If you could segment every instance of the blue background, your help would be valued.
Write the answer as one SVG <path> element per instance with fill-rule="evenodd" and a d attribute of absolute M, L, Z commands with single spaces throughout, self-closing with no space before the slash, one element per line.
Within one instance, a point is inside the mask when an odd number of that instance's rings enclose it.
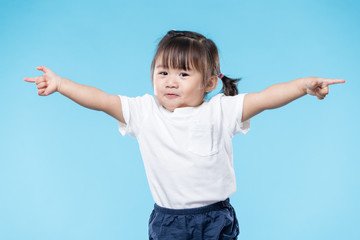
<path fill-rule="evenodd" d="M 306 96 L 279 109 L 266 111 L 252 119 L 250 132 L 246 135 L 238 135 L 233 139 L 235 167 L 238 191 L 230 198 L 238 214 L 241 230 L 240 239 L 254 240 L 309 239 L 360 239 L 359 121 L 360 27 L 360 3 L 354 0 L 242 1 L 195 1 L 191 0 L 171 1 L 24 1 L 0 1 L 0 101 L 1 107 L 0 130 L 0 239 L 54 240 L 75 239 L 147 239 L 147 223 L 153 204 L 136 139 L 119 135 L 116 121 L 106 114 L 86 109 L 57 93 L 47 97 L 38 97 L 35 84 L 23 82 L 23 78 L 43 75 L 34 67 L 45 65 L 61 76 L 80 83 L 97 87 L 108 93 L 134 97 L 153 92 L 150 79 L 150 65 L 158 41 L 170 29 L 197 31 L 214 40 L 219 49 L 222 71 L 226 75 L 243 78 L 239 85 L 240 93 L 260 91 L 273 84 L 309 76 L 346 79 L 346 83 L 331 86 L 329 95 L 322 102 L 311 96 Z"/>

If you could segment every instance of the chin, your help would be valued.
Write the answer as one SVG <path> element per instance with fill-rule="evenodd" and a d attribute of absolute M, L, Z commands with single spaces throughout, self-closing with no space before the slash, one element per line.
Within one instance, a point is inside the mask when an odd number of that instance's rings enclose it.
<path fill-rule="evenodd" d="M 172 112 L 174 112 L 174 109 L 178 107 L 170 106 L 165 106 L 163 105 L 166 109 Z"/>

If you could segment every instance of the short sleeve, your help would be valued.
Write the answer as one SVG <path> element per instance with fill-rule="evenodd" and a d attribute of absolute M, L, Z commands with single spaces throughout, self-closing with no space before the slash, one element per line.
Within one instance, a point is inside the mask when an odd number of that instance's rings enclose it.
<path fill-rule="evenodd" d="M 234 136 L 240 133 L 245 134 L 250 130 L 250 119 L 246 120 L 247 121 L 242 122 L 242 117 L 244 98 L 246 94 L 246 93 L 242 94 L 241 94 L 233 96 L 227 96 L 223 95 L 220 99 L 222 107 L 223 118 L 224 118 L 228 125 L 230 133 Z"/>
<path fill-rule="evenodd" d="M 142 125 L 144 120 L 151 110 L 153 102 L 153 97 L 147 93 L 146 95 L 139 97 L 133 98 L 119 95 L 121 100 L 122 110 L 123 116 L 126 124 L 122 123 L 123 122 L 118 121 L 118 125 L 120 133 L 124 136 L 127 134 L 133 137 L 136 137 Z"/>

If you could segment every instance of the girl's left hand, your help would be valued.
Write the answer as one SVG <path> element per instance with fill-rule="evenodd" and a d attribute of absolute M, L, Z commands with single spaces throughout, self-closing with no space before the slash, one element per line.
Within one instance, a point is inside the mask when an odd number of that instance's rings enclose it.
<path fill-rule="evenodd" d="M 332 84 L 345 83 L 345 80 L 343 79 L 329 79 L 317 77 L 309 77 L 305 78 L 306 93 L 317 97 L 320 100 L 324 99 L 325 97 L 329 92 L 329 88 L 328 86 Z"/>

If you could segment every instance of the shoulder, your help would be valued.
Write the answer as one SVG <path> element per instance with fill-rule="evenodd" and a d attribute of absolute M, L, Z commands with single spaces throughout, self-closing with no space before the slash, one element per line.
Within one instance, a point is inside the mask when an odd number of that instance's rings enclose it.
<path fill-rule="evenodd" d="M 120 100 L 125 101 L 131 104 L 142 104 L 151 103 L 155 103 L 155 99 L 152 95 L 148 94 L 146 94 L 142 96 L 132 97 L 121 95 L 117 95 L 122 99 Z"/>
<path fill-rule="evenodd" d="M 227 96 L 222 93 L 220 93 L 212 97 L 209 101 L 210 104 L 214 104 L 219 103 L 226 105 L 229 105 L 237 103 L 241 103 L 243 102 L 245 97 L 248 94 L 246 93 L 241 93 L 237 95 L 233 96 Z"/>
<path fill-rule="evenodd" d="M 244 100 L 247 93 L 241 93 L 237 95 L 233 96 L 227 96 L 222 93 L 215 96 L 210 100 L 208 105 L 209 105 L 211 109 L 215 109 L 213 111 L 218 112 L 216 113 L 221 113 L 222 117 L 225 118 L 235 119 L 242 115 L 243 108 L 244 104 Z"/>
<path fill-rule="evenodd" d="M 152 95 L 148 94 L 145 94 L 141 96 L 131 97 L 123 95 L 117 95 L 120 97 L 126 99 L 124 98 L 128 99 L 141 100 L 150 100 L 154 98 Z"/>
<path fill-rule="evenodd" d="M 122 109 L 124 113 L 125 120 L 127 116 L 132 116 L 133 118 L 137 116 L 142 116 L 141 118 L 146 114 L 153 111 L 154 108 L 156 108 L 156 102 L 153 96 L 152 96 L 148 94 L 142 95 L 144 96 L 130 97 L 121 95 L 117 95 L 120 97 L 121 101 Z"/>

